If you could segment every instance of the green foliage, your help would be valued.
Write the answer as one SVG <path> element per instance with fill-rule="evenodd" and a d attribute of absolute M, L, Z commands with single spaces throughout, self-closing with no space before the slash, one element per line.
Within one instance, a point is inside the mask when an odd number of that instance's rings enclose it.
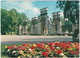
<path fill-rule="evenodd" d="M 1 32 L 4 34 L 6 34 L 6 31 L 10 31 L 8 30 L 9 28 L 9 24 L 8 26 L 9 21 L 8 17 L 9 19 L 9 14 L 7 10 L 5 9 L 1 9 L 1 29 L 2 27 Z"/>
<path fill-rule="evenodd" d="M 61 23 L 62 21 L 62 28 L 63 32 L 66 32 L 66 30 L 69 30 L 67 31 L 72 32 L 72 23 L 69 19 L 69 21 L 62 20 Z"/>
<path fill-rule="evenodd" d="M 64 17 L 69 19 L 73 24 L 75 24 L 75 20 L 77 20 L 79 24 L 79 1 L 57 1 L 57 3 L 56 7 L 59 8 L 64 11 Z M 75 11 L 74 12 L 74 10 L 75 10 Z"/>
<path fill-rule="evenodd" d="M 17 32 L 19 30 L 19 25 L 23 25 L 26 26 L 28 21 L 29 22 L 29 20 L 28 19 L 27 16 L 24 13 L 18 13 L 16 9 L 12 9 L 8 11 L 6 9 L 1 9 L 1 33 L 5 35 L 5 34 L 9 34 L 9 33 L 12 34 L 13 33 L 17 34 Z M 25 25 L 24 22 L 25 20 L 27 20 L 27 22 L 25 22 Z M 28 24 L 30 24 L 28 23 Z"/>

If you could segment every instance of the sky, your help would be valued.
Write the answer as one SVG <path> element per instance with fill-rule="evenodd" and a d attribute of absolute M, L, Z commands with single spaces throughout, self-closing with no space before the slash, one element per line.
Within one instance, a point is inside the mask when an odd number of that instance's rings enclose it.
<path fill-rule="evenodd" d="M 39 17 L 37 16 L 41 14 L 40 13 L 39 9 L 43 8 L 48 7 L 48 11 L 46 12 L 48 12 L 48 16 L 51 17 L 53 16 L 51 15 L 53 12 L 62 11 L 58 8 L 56 8 L 56 2 L 58 1 L 1 1 L 1 8 L 9 10 L 15 8 L 18 12 L 22 13 L 22 12 L 26 14 L 26 15 L 31 21 L 31 18 L 35 17 Z"/>

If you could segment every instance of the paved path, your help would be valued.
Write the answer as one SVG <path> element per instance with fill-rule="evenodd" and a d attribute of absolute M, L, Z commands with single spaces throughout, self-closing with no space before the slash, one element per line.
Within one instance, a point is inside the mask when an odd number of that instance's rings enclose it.
<path fill-rule="evenodd" d="M 49 42 L 60 41 L 58 42 L 63 41 L 72 41 L 72 36 L 34 36 L 20 35 L 1 35 L 1 43 L 4 44 L 9 44 L 22 43 L 28 43 L 28 42 L 32 43 L 45 42 Z"/>

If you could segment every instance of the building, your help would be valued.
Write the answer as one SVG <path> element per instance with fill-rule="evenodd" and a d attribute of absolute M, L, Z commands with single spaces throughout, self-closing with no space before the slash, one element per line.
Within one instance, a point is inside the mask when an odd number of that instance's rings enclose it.
<path fill-rule="evenodd" d="M 41 9 L 40 10 L 40 15 L 39 15 L 37 19 L 37 17 L 33 17 L 32 20 L 31 32 L 30 33 L 34 35 L 61 35 L 66 33 L 66 31 L 62 29 L 65 29 L 63 27 L 66 25 L 63 25 L 62 20 L 66 21 L 64 20 L 64 16 L 63 12 L 60 12 L 60 11 L 52 13 L 52 22 L 49 16 L 47 16 L 47 12 L 48 8 L 43 8 Z M 36 22 L 37 20 L 37 24 Z M 71 33 L 70 31 L 69 33 Z"/>
<path fill-rule="evenodd" d="M 64 17 L 63 12 L 59 12 L 61 11 L 52 13 L 53 20 L 55 31 L 56 36 L 57 35 L 61 35 L 62 33 L 62 24 L 60 20 L 63 19 L 64 19 Z"/>

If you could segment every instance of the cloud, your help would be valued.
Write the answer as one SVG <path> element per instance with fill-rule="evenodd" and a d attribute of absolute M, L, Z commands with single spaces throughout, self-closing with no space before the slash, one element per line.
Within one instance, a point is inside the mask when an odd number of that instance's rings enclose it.
<path fill-rule="evenodd" d="M 37 15 L 39 14 L 39 9 L 36 7 L 35 6 L 33 3 L 33 1 L 2 1 L 1 3 L 1 7 L 5 9 L 9 10 L 13 8 L 15 8 L 18 12 L 22 12 L 26 14 L 26 15 L 30 17 L 30 15 L 36 16 Z M 29 13 L 29 14 L 28 15 L 28 13 Z M 31 16 L 31 17 L 32 17 L 33 16 Z"/>
<path fill-rule="evenodd" d="M 34 14 L 39 14 L 39 9 L 36 7 L 33 8 Z"/>
<path fill-rule="evenodd" d="M 38 1 L 36 0 L 0 0 L 3 1 Z"/>

